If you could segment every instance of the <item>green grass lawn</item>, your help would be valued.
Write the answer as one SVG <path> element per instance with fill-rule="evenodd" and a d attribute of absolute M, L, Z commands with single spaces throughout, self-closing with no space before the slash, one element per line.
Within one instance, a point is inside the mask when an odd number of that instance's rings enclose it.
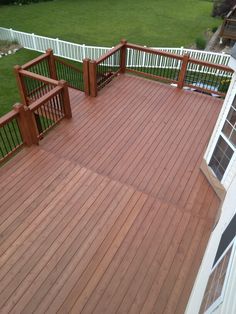
<path fill-rule="evenodd" d="M 196 37 L 200 36 L 209 28 L 217 25 L 221 22 L 211 17 L 212 1 L 208 0 L 123 0 L 116 1 L 110 0 L 55 0 L 48 2 L 44 2 L 21 6 L 1 6 L 0 26 L 28 32 L 33 32 L 37 34 L 52 37 L 56 37 L 73 42 L 104 46 L 111 46 L 116 44 L 121 38 L 125 38 L 131 42 L 153 46 L 160 46 L 173 47 L 188 46 L 195 42 Z"/>
<path fill-rule="evenodd" d="M 13 71 L 13 67 L 18 64 L 22 65 L 28 61 L 36 57 L 39 53 L 23 49 L 13 55 L 9 55 L 0 59 L 0 116 L 1 116 L 10 110 L 15 103 L 20 101 L 19 94 L 17 89 L 16 80 Z"/>
<path fill-rule="evenodd" d="M 55 0 L 50 2 L 44 2 L 21 6 L 14 5 L 10 6 L 0 6 L 0 26 L 28 32 L 33 32 L 37 34 L 52 37 L 58 37 L 62 39 L 78 43 L 82 43 L 101 46 L 111 46 L 116 44 L 121 38 L 125 38 L 131 42 L 144 45 L 162 47 L 178 47 L 183 46 L 187 47 L 195 42 L 196 37 L 203 35 L 206 30 L 218 25 L 222 21 L 211 18 L 212 1 L 202 0 L 174 0 L 170 1 L 164 0 L 121 0 L 117 1 L 107 0 Z M 20 100 L 16 86 L 16 82 L 12 70 L 14 65 L 19 64 L 21 65 L 34 58 L 38 53 L 26 50 L 22 50 L 14 55 L 6 57 L 0 59 L 0 116 L 9 111 L 14 103 Z"/>

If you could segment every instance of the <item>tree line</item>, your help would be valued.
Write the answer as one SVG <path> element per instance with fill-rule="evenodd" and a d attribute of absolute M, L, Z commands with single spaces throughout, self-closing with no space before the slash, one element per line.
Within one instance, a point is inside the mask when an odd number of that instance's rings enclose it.
<path fill-rule="evenodd" d="M 213 6 L 212 15 L 213 17 L 217 16 L 221 16 L 222 17 L 226 16 L 231 9 L 236 5 L 236 0 L 213 0 Z"/>

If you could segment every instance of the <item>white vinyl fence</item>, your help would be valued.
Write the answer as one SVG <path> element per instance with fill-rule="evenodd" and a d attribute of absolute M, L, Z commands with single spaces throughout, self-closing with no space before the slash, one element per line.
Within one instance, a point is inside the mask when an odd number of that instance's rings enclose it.
<path fill-rule="evenodd" d="M 57 38 L 55 39 L 28 33 L 0 27 L 0 40 L 16 40 L 19 44 L 23 46 L 24 48 L 41 52 L 45 52 L 45 49 L 52 48 L 55 55 L 68 59 L 76 61 L 82 62 L 84 58 L 97 59 L 104 54 L 112 48 L 107 47 L 103 47 L 89 46 L 82 44 L 77 44 L 61 40 Z M 188 53 L 191 57 L 203 61 L 211 62 L 217 64 L 224 65 L 228 65 L 229 59 L 230 56 L 226 54 L 188 49 L 182 48 L 152 48 L 168 52 L 173 53 L 181 55 Z M 127 66 L 140 66 L 140 64 L 133 64 L 133 59 L 131 64 L 127 64 Z M 129 50 L 127 54 L 131 53 Z"/>

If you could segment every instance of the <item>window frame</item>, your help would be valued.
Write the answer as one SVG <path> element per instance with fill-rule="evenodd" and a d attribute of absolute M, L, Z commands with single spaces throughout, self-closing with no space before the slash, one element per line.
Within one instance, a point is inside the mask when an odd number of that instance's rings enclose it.
<path fill-rule="evenodd" d="M 225 135 L 221 132 L 220 132 L 219 136 L 213 151 L 211 155 L 211 157 L 208 163 L 208 166 L 211 170 L 214 175 L 221 183 L 225 176 L 225 175 L 227 172 L 228 168 L 229 168 L 232 161 L 234 157 L 234 155 L 236 151 L 235 147 L 229 141 Z M 223 174 L 221 179 L 219 179 L 213 168 L 210 165 L 211 162 L 214 157 L 215 159 L 214 154 L 215 150 L 220 139 L 220 136 L 232 150 L 233 152 L 228 164 L 226 168 L 225 169 L 224 174 Z"/>
<path fill-rule="evenodd" d="M 233 265 L 236 248 L 236 235 L 224 251 L 220 257 L 217 262 L 211 270 L 208 280 L 209 280 L 210 276 L 214 271 L 217 267 L 218 265 L 225 256 L 228 250 L 232 247 L 232 250 L 230 255 L 228 264 L 224 281 L 222 290 L 220 295 L 211 305 L 204 313 L 205 314 L 212 314 L 223 302 L 225 297 L 225 293 L 228 285 L 231 272 Z"/>

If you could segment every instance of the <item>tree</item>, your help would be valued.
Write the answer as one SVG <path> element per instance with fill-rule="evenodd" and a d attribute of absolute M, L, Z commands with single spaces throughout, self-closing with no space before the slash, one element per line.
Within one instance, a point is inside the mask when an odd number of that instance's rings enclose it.
<path fill-rule="evenodd" d="M 236 4 L 236 0 L 214 0 L 213 3 L 213 8 L 212 15 L 213 17 L 218 16 L 224 17 L 224 16 L 228 14 L 228 13 Z"/>

